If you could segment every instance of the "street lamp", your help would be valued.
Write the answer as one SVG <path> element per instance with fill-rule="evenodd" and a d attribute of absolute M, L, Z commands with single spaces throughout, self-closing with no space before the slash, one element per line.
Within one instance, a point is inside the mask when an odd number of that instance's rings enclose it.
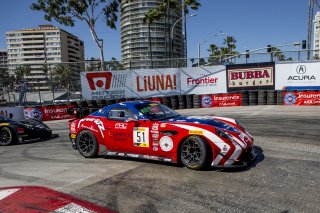
<path fill-rule="evenodd" d="M 214 38 L 215 37 L 219 36 L 220 35 L 225 35 L 228 33 L 222 32 L 218 33 L 220 34 L 215 34 L 214 36 L 210 37 L 207 39 L 199 43 L 198 44 L 198 66 L 200 66 L 200 45 L 207 42 L 208 41 Z"/>
<path fill-rule="evenodd" d="M 193 17 L 198 15 L 196 14 L 190 14 L 192 15 L 187 15 L 189 16 L 179 18 L 173 25 L 171 29 L 170 40 L 171 38 L 171 45 L 170 58 L 172 58 L 173 54 L 173 42 L 174 44 L 173 40 L 174 42 L 173 35 L 174 29 L 177 23 L 183 19 L 185 19 L 189 17 Z"/>

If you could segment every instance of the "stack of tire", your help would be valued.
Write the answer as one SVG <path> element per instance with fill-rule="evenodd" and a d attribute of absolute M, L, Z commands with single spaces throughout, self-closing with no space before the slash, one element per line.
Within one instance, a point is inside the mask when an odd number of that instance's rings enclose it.
<path fill-rule="evenodd" d="M 249 105 L 258 105 L 258 92 L 256 91 L 248 91 L 249 103 Z"/>
<path fill-rule="evenodd" d="M 81 109 L 82 118 L 84 116 L 87 116 L 89 114 L 89 110 L 87 101 L 79 101 L 81 102 L 77 102 L 78 105 Z"/>
<path fill-rule="evenodd" d="M 277 94 L 275 90 L 268 90 L 267 93 L 267 105 L 276 105 Z"/>
<path fill-rule="evenodd" d="M 90 114 L 98 110 L 99 109 L 101 108 L 99 107 L 96 100 L 90 100 L 92 101 L 88 101 L 89 113 Z"/>
<path fill-rule="evenodd" d="M 201 108 L 201 95 L 193 95 L 193 108 Z"/>
<path fill-rule="evenodd" d="M 175 96 L 170 96 L 171 104 L 171 108 L 174 110 L 179 109 L 179 100 L 177 95 L 173 95 Z"/>
<path fill-rule="evenodd" d="M 242 106 L 246 106 L 249 105 L 249 95 L 248 91 L 243 91 L 241 92 L 242 94 Z"/>
<path fill-rule="evenodd" d="M 186 95 L 186 105 L 187 109 L 192 109 L 193 107 L 193 95 Z"/>
<path fill-rule="evenodd" d="M 279 90 L 278 91 L 277 89 L 276 94 L 277 105 L 283 105 L 283 99 L 282 94 L 283 96 L 283 91 Z"/>
<path fill-rule="evenodd" d="M 267 103 L 267 91 L 263 90 L 259 90 L 258 93 L 258 105 L 266 105 Z"/>
<path fill-rule="evenodd" d="M 179 105 L 179 109 L 186 109 L 186 104 L 187 100 L 186 99 L 186 95 L 179 95 L 178 97 Z"/>

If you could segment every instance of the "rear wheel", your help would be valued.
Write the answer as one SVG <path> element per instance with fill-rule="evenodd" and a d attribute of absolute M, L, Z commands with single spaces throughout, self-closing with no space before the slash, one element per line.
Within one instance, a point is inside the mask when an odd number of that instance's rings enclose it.
<path fill-rule="evenodd" d="M 183 165 L 190 169 L 199 170 L 205 168 L 208 164 L 210 160 L 210 155 L 209 146 L 206 141 L 202 138 L 198 136 L 190 136 L 183 141 L 181 147 L 180 159 Z"/>
<path fill-rule="evenodd" d="M 83 130 L 77 135 L 76 142 L 77 149 L 81 155 L 87 158 L 92 158 L 96 156 L 98 151 L 98 143 L 96 138 L 92 132 L 88 130 Z"/>
<path fill-rule="evenodd" d="M 4 146 L 9 145 L 13 142 L 13 135 L 11 130 L 9 129 L 11 128 L 6 127 L 2 127 L 0 130 L 0 145 Z"/>

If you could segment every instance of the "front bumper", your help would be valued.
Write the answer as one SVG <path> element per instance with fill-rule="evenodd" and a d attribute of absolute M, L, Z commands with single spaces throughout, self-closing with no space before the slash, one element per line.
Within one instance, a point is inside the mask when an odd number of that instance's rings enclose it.
<path fill-rule="evenodd" d="M 226 165 L 212 165 L 213 168 L 238 168 L 245 167 L 256 159 L 257 155 L 256 151 L 255 151 L 254 147 L 251 147 L 249 148 L 241 154 L 240 158 L 233 163 L 234 164 Z"/>
<path fill-rule="evenodd" d="M 72 142 L 72 148 L 76 150 L 77 150 L 76 143 L 76 134 L 69 134 L 70 141 Z"/>

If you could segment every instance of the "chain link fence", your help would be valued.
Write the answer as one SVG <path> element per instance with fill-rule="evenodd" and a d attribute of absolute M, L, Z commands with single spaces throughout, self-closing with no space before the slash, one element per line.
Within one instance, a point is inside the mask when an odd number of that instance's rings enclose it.
<path fill-rule="evenodd" d="M 274 61 L 280 63 L 283 61 L 290 62 L 297 62 L 318 60 L 317 52 L 311 51 L 310 56 L 317 55 L 308 60 L 308 51 L 304 50 L 300 51 L 291 51 L 266 53 L 266 52 L 243 53 L 236 55 L 224 55 L 207 58 L 192 58 L 151 60 L 149 59 L 142 60 L 120 61 L 113 60 L 102 63 L 98 60 L 91 60 L 75 63 L 71 62 L 63 63 L 38 63 L 18 64 L 0 65 L 0 105 L 21 105 L 26 106 L 30 105 L 55 104 L 66 102 L 82 100 L 82 95 L 80 77 L 79 73 L 82 71 L 110 71 L 125 70 L 146 69 L 169 68 L 191 67 L 220 65 L 253 63 Z"/>

